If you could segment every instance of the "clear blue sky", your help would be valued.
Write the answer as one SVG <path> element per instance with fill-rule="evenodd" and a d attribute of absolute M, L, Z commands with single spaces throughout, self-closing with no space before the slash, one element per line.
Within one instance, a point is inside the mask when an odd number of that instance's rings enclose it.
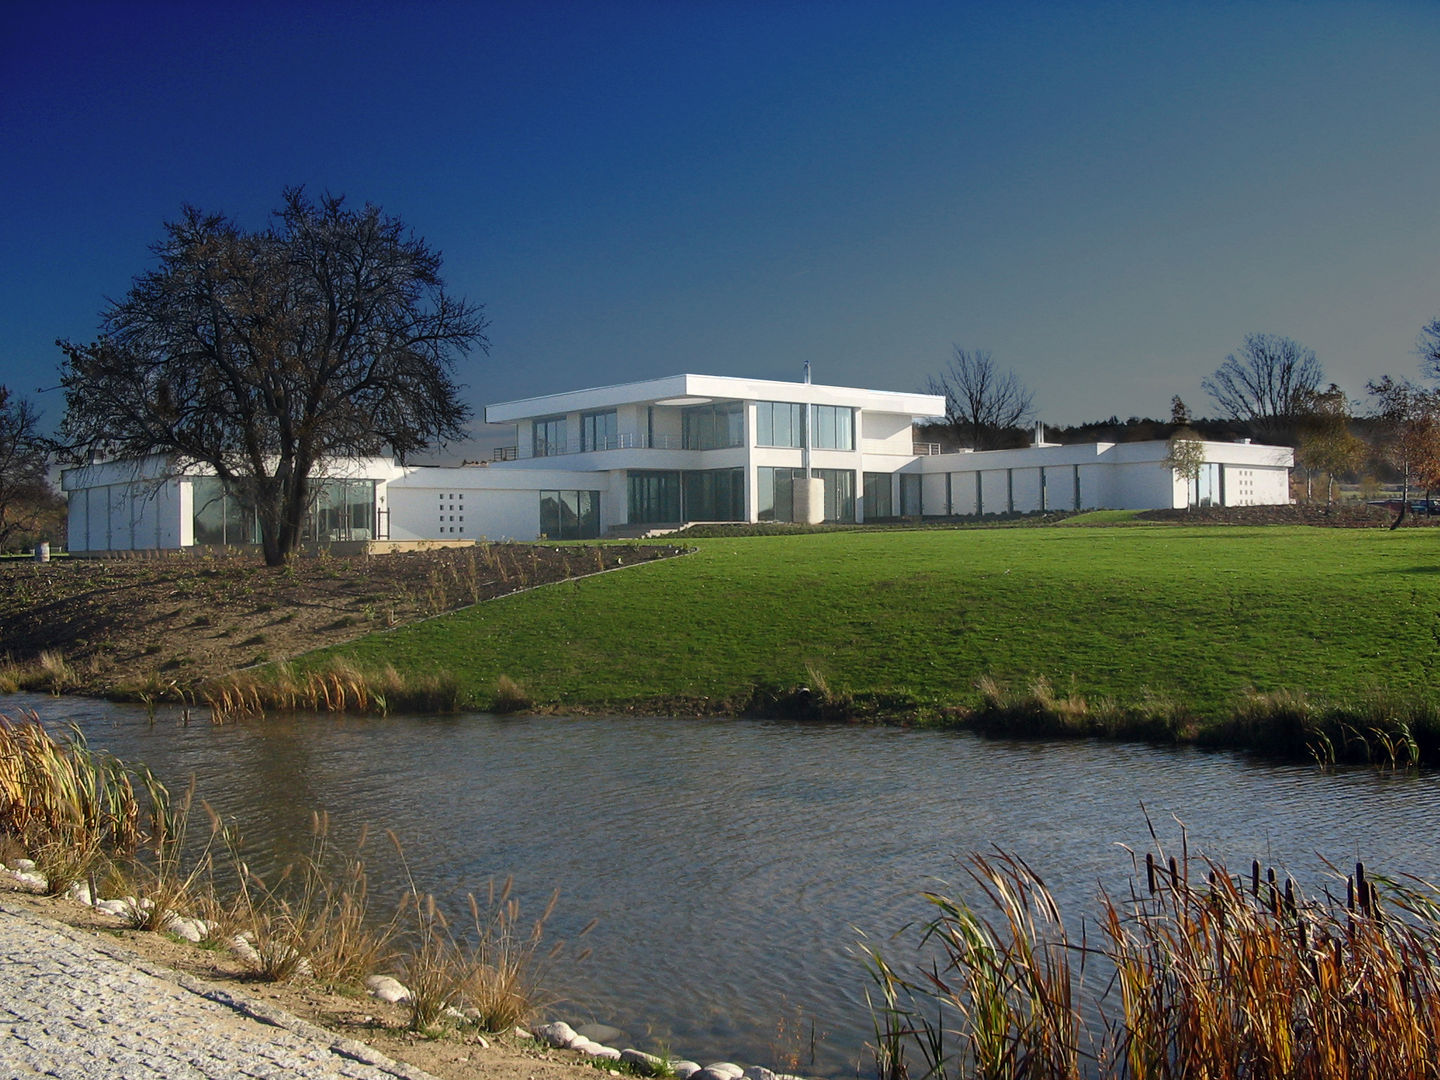
<path fill-rule="evenodd" d="M 1354 395 L 1377 374 L 1416 375 L 1415 336 L 1440 310 L 1440 11 L 1436 3 L 910 3 L 855 2 L 451 3 L 46 3 L 0 3 L 0 379 L 59 419 L 58 366 L 54 338 L 92 339 L 101 309 L 151 263 L 149 247 L 185 202 L 261 227 L 289 184 L 379 203 L 442 251 L 450 290 L 486 306 L 494 348 L 460 370 L 472 404 L 686 371 L 797 380 L 807 358 L 819 382 L 913 391 L 947 362 L 952 345 L 986 348 L 1033 387 L 1040 416 L 1052 423 L 1167 413 L 1172 394 L 1209 413 L 1200 382 L 1252 330 L 1287 334 L 1315 349 L 1328 374 Z"/>

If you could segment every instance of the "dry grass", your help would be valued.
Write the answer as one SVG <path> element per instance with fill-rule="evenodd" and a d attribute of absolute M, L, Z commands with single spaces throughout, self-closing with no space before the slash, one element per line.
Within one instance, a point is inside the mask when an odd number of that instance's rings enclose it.
<path fill-rule="evenodd" d="M 1440 1077 L 1440 890 L 1414 879 L 1375 881 L 1360 865 L 1346 878 L 1346 897 L 1311 898 L 1257 863 L 1241 877 L 1210 861 L 1148 856 L 1124 901 L 1103 897 L 1097 943 L 1069 938 L 1041 878 L 1017 858 L 1001 855 L 971 858 L 970 877 L 985 899 L 984 912 L 940 894 L 927 896 L 937 913 L 922 927 L 921 944 L 934 959 L 902 974 L 872 947 L 864 952 L 879 998 L 874 1002 L 877 1065 L 884 1080 L 907 1076 L 907 1052 L 918 1054 L 927 1077 L 1072 1078 L 1083 1074 L 1139 1080 L 1372 1077 Z M 1116 972 L 1109 990 L 1087 1010 L 1073 996 L 1078 974 L 1085 963 L 1104 962 Z M 1099 1016 L 1088 1029 L 1079 1017 Z"/>
<path fill-rule="evenodd" d="M 221 723 L 244 716 L 262 716 L 267 712 L 314 712 L 387 714 L 392 711 L 440 713 L 455 712 L 458 706 L 458 686 L 455 679 L 447 674 L 402 675 L 388 664 L 373 670 L 362 669 L 344 659 L 330 659 L 323 667 L 300 670 L 286 663 L 238 672 L 208 681 L 200 687 L 200 697 L 210 707 L 213 721 Z"/>

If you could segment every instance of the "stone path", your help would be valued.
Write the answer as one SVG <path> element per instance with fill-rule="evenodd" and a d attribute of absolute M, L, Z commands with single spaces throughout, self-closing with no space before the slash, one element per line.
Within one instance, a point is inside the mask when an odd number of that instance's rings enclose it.
<path fill-rule="evenodd" d="M 0 1079 L 51 1077 L 61 1080 L 251 1080 L 294 1077 L 357 1080 L 434 1080 L 428 1074 L 390 1059 L 357 1042 L 334 1035 L 267 1004 L 148 963 L 96 937 L 0 902 Z"/>

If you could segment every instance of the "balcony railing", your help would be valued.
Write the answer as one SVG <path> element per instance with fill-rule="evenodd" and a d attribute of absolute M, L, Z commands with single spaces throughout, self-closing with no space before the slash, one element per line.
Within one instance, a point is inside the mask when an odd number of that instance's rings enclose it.
<path fill-rule="evenodd" d="M 939 443 L 935 442 L 915 442 L 913 445 L 913 454 L 917 456 L 938 456 L 941 452 L 941 448 Z"/>
<path fill-rule="evenodd" d="M 590 444 L 583 444 L 576 439 L 565 442 L 542 442 L 535 447 L 534 457 L 551 457 L 593 452 L 627 449 L 665 449 L 672 450 L 687 449 L 680 435 L 658 435 L 650 437 L 640 433 L 622 433 L 617 435 L 600 437 Z M 510 453 L 510 457 L 494 460 L 510 460 L 517 455 L 515 446 L 500 449 Z M 737 442 L 729 445 L 739 446 L 744 444 Z"/>

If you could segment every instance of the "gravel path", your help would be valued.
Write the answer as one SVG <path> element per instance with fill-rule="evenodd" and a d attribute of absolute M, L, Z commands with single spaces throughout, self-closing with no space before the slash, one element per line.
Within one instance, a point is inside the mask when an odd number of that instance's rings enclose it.
<path fill-rule="evenodd" d="M 145 962 L 96 937 L 0 902 L 0 1079 L 42 1077 L 82 1080 L 246 1080 L 282 1077 L 431 1080 L 429 1074 L 391 1060 L 362 1044 L 336 1036 L 272 1006 Z"/>

